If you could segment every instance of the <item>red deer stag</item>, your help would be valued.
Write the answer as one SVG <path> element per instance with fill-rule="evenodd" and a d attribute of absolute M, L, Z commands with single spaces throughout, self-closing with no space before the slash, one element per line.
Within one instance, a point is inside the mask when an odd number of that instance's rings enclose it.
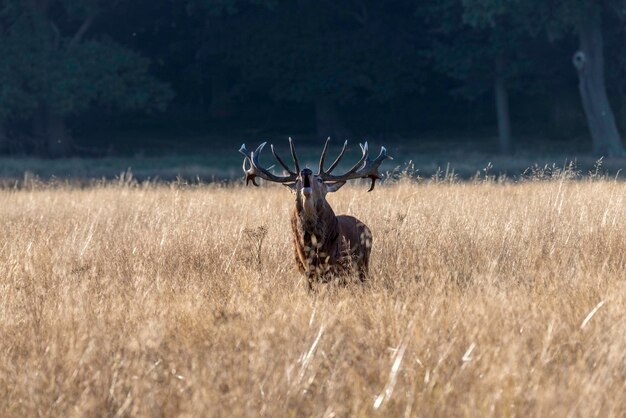
<path fill-rule="evenodd" d="M 370 178 L 372 182 L 369 191 L 374 189 L 376 180 L 380 178 L 378 168 L 388 156 L 383 146 L 377 158 L 373 160 L 369 158 L 367 142 L 361 146 L 362 155 L 359 161 L 343 175 L 331 175 L 343 157 L 347 146 L 346 140 L 339 155 L 326 171 L 323 167 L 329 141 L 327 140 L 321 155 L 317 175 L 307 168 L 301 170 L 291 137 L 289 142 L 295 170 L 291 170 L 276 153 L 272 144 L 271 149 L 275 158 L 289 175 L 283 176 L 274 175 L 260 164 L 259 157 L 267 142 L 262 143 L 255 151 L 249 152 L 244 144 L 239 150 L 244 156 L 243 168 L 247 185 L 250 181 L 256 186 L 255 178 L 259 177 L 267 181 L 279 183 L 289 187 L 296 195 L 295 204 L 291 217 L 297 267 L 307 278 L 310 290 L 315 282 L 328 282 L 332 277 L 344 276 L 354 271 L 358 272 L 359 277 L 362 282 L 368 271 L 369 260 L 372 244 L 372 233 L 366 225 L 354 217 L 343 215 L 337 217 L 326 199 L 326 193 L 338 191 L 349 179 Z"/>

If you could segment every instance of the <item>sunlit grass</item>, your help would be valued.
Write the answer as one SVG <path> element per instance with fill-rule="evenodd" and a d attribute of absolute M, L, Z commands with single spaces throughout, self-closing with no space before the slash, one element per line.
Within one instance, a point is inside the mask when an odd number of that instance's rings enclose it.
<path fill-rule="evenodd" d="M 122 184 L 87 187 L 33 187 L 0 192 L 0 416 L 184 415 L 189 416 L 460 416 L 624 416 L 626 412 L 626 204 L 626 184 L 607 180 L 570 181 L 563 175 L 555 180 L 508 183 L 401 182 L 366 193 L 364 186 L 345 187 L 328 199 L 338 213 L 351 213 L 368 224 L 374 235 L 370 281 L 364 286 L 324 286 L 319 294 L 310 294 L 295 267 L 288 216 L 294 197 L 282 187 L 147 185 Z"/>

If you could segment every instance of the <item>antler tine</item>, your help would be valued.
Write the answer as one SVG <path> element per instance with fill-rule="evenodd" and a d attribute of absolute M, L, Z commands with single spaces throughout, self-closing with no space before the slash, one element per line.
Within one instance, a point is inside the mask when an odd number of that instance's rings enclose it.
<path fill-rule="evenodd" d="M 240 147 L 239 151 L 244 157 L 242 168 L 244 172 L 245 173 L 246 173 L 245 179 L 246 181 L 246 185 L 248 185 L 249 181 L 252 180 L 253 185 L 258 187 L 258 183 L 257 185 L 253 177 L 251 178 L 248 177 L 248 171 L 253 169 L 253 165 L 251 160 L 248 154 L 249 154 L 247 149 L 245 143 Z M 246 163 L 250 163 L 250 168 L 246 168 Z"/>
<path fill-rule="evenodd" d="M 370 188 L 367 192 L 371 192 L 374 189 L 376 180 L 380 179 L 380 175 L 378 172 L 378 168 L 385 159 L 389 159 L 393 160 L 393 158 L 387 155 L 387 151 L 385 147 L 381 145 L 381 150 L 378 156 L 375 160 L 367 160 L 362 170 L 370 173 L 366 177 L 370 178 L 372 181 Z M 372 165 L 368 168 L 369 163 Z"/>
<path fill-rule="evenodd" d="M 319 164 L 318 175 L 324 173 L 324 162 L 327 151 L 328 145 L 330 141 L 330 137 L 328 137 L 325 143 L 320 159 Z"/>
<path fill-rule="evenodd" d="M 267 143 L 268 142 L 263 142 L 258 146 L 256 150 L 251 153 L 251 158 L 252 164 L 256 167 L 260 166 L 259 165 L 258 159 L 260 154 L 264 148 Z"/>
<path fill-rule="evenodd" d="M 245 143 L 240 147 L 239 151 L 244 157 L 242 168 L 245 174 L 246 187 L 252 180 L 253 185 L 257 187 L 259 186 L 255 180 L 254 169 L 254 165 L 251 158 L 252 153 L 247 150 Z M 250 163 L 250 168 L 246 168 L 246 163 Z"/>
<path fill-rule="evenodd" d="M 372 181 L 370 189 L 367 191 L 371 191 L 374 189 L 376 180 L 380 179 L 380 174 L 377 172 L 379 167 L 385 159 L 390 158 L 387 154 L 386 148 L 383 146 L 379 155 L 376 159 L 372 160 L 369 157 L 369 151 L 368 144 L 366 141 L 365 144 L 359 144 L 362 151 L 362 157 L 349 171 L 342 175 L 334 176 L 327 173 L 322 174 L 324 181 L 345 181 L 360 178 L 370 178 Z"/>
<path fill-rule="evenodd" d="M 359 144 L 363 153 L 361 159 L 350 168 L 347 172 L 340 176 L 334 176 L 330 175 L 330 168 L 327 173 L 322 173 L 323 180 L 338 180 L 338 179 L 350 176 L 357 171 L 357 169 L 363 165 L 366 160 L 368 156 L 367 149 L 367 141 L 364 148 L 363 144 Z M 343 149 L 341 153 L 331 168 L 335 168 L 333 167 L 343 155 L 344 150 Z M 345 148 L 347 142 L 347 140 L 343 147 Z"/>
<path fill-rule="evenodd" d="M 296 173 L 300 173 L 300 169 L 298 160 L 295 149 L 293 143 L 292 139 L 293 138 L 289 137 L 289 143 L 292 156 L 292 157 L 294 161 L 295 169 Z"/>
<path fill-rule="evenodd" d="M 270 144 L 271 150 L 275 158 L 280 164 L 289 174 L 293 175 L 297 175 L 296 173 L 292 172 L 292 171 L 283 161 L 278 155 L 275 151 L 273 144 Z"/>
<path fill-rule="evenodd" d="M 373 161 L 376 162 L 381 162 L 385 159 L 388 159 L 393 160 L 394 158 L 388 155 L 387 156 L 387 151 L 385 147 L 383 146 L 381 146 L 381 150 L 378 157 Z"/>
<path fill-rule="evenodd" d="M 261 166 L 258 159 L 260 154 L 267 143 L 268 142 L 264 142 L 259 145 L 255 151 L 250 152 L 249 153 L 244 143 L 238 151 L 244 156 L 243 166 L 242 167 L 245 174 L 246 186 L 251 180 L 254 186 L 258 186 L 255 180 L 257 176 L 270 182 L 287 183 L 297 180 L 297 174 L 290 172 L 289 176 L 277 176 L 273 174 L 267 169 Z M 250 168 L 246 168 L 246 162 L 250 163 Z M 280 160 L 278 161 L 284 165 Z"/>
<path fill-rule="evenodd" d="M 348 141 L 346 140 L 339 155 L 338 156 L 326 172 L 328 174 L 332 173 L 332 172 L 336 167 L 342 159 L 347 147 Z"/>
<path fill-rule="evenodd" d="M 362 156 L 360 160 L 352 166 L 352 168 L 342 176 L 349 176 L 356 172 L 358 168 L 362 166 L 367 159 L 368 157 L 368 144 L 366 140 L 364 147 L 360 142 L 359 145 L 362 151 Z"/>
<path fill-rule="evenodd" d="M 243 143 L 238 151 L 240 153 L 244 156 L 244 161 L 249 160 L 249 157 L 248 152 L 245 143 L 244 144 Z"/>

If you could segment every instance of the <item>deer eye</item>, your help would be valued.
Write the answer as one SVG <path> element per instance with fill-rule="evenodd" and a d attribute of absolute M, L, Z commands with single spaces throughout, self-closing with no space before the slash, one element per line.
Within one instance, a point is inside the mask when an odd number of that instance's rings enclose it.
<path fill-rule="evenodd" d="M 323 183 L 323 180 L 321 178 L 317 178 L 317 180 L 319 183 Z"/>

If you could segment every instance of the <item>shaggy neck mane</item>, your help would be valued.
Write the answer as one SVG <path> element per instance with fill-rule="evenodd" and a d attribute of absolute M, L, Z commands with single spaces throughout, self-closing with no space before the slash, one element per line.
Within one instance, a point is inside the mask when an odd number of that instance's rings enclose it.
<path fill-rule="evenodd" d="M 338 222 L 333 210 L 325 200 L 320 200 L 316 205 L 313 211 L 306 211 L 300 195 L 297 195 L 295 209 L 292 218 L 292 224 L 300 245 L 310 246 L 311 239 L 311 235 L 315 235 L 318 243 L 322 249 L 328 252 L 329 247 L 337 240 L 338 234 Z"/>

